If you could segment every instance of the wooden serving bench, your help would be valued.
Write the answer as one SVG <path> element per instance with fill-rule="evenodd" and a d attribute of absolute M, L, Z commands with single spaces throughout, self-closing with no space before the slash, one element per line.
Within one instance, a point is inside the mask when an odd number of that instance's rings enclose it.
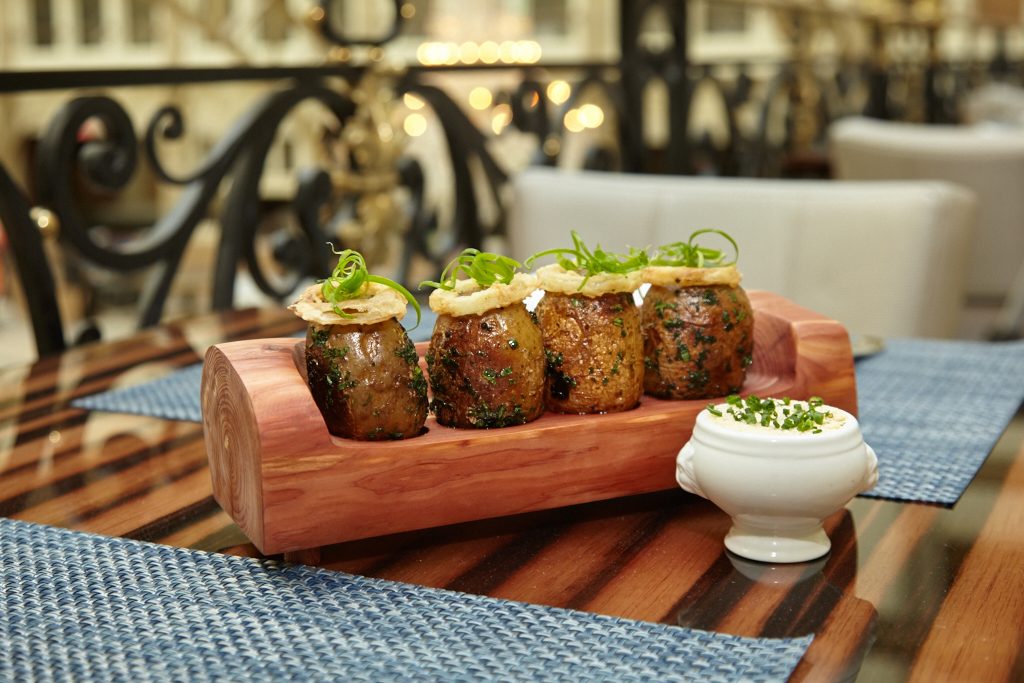
<path fill-rule="evenodd" d="M 558 507 L 674 488 L 675 455 L 690 436 L 696 415 L 709 401 L 666 401 L 644 396 L 638 408 L 622 413 L 583 416 L 548 413 L 530 424 L 493 430 L 468 430 L 443 427 L 429 416 L 425 435 L 401 441 L 363 442 L 331 436 L 305 382 L 304 341 L 289 337 L 225 343 L 211 347 L 206 355 L 202 381 L 203 425 L 215 499 L 263 554 L 285 553 L 292 559 L 315 563 L 321 546 L 368 537 Z M 753 362 L 742 393 L 801 398 L 815 395 L 856 415 L 857 404 L 853 357 L 847 330 L 836 322 L 769 292 L 748 292 L 755 313 Z M 422 357 L 426 344 L 416 346 Z"/>

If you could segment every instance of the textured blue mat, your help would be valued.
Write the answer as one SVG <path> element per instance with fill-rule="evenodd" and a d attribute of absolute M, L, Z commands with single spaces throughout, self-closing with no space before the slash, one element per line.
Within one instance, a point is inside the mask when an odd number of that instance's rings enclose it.
<path fill-rule="evenodd" d="M 198 363 L 181 369 L 158 379 L 133 386 L 86 396 L 72 401 L 71 406 L 86 409 L 149 416 L 176 420 L 202 422 L 200 395 L 202 364 Z M 415 312 L 410 308 L 401 322 L 414 342 L 428 341 L 437 315 L 428 308 L 423 308 L 421 323 L 414 329 L 410 329 L 416 322 Z M 305 333 L 296 333 L 296 337 L 303 337 Z"/>
<path fill-rule="evenodd" d="M 994 343 L 891 339 L 883 352 L 857 362 L 858 399 L 863 433 L 880 458 L 879 485 L 865 496 L 953 505 L 966 489 L 1024 398 L 1024 342 Z M 86 397 L 72 403 L 78 407 L 201 422 L 199 392 L 201 367 L 192 366 L 143 385 Z"/>
<path fill-rule="evenodd" d="M 751 639 L 481 597 L 313 569 L 97 536 L 0 518 L 0 643 L 0 680 L 131 681 L 282 680 L 365 681 L 786 681 L 813 637 L 791 639 Z"/>
<path fill-rule="evenodd" d="M 952 504 L 963 494 L 1024 399 L 1024 342 L 1002 343 L 891 339 L 882 353 L 857 361 L 859 416 L 864 437 L 879 455 L 879 485 L 864 496 Z"/>

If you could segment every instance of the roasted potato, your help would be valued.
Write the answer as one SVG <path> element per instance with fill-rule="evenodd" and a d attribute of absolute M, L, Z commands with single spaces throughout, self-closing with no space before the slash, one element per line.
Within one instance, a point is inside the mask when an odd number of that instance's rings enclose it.
<path fill-rule="evenodd" d="M 653 285 L 646 294 L 642 308 L 643 327 L 644 389 L 647 394 L 665 399 L 698 399 L 723 396 L 738 392 L 744 383 L 747 367 L 752 363 L 753 345 L 753 312 L 743 288 L 723 285 L 678 287 Z"/>
<path fill-rule="evenodd" d="M 631 409 L 637 405 L 642 394 L 643 360 L 639 312 L 630 293 L 615 293 L 592 297 L 579 294 L 562 294 L 548 291 L 538 304 L 536 313 L 544 339 L 547 368 L 546 407 L 555 412 L 583 414 L 617 412 Z"/>
<path fill-rule="evenodd" d="M 540 330 L 522 302 L 480 313 L 456 316 L 442 314 L 437 318 L 426 357 L 432 396 L 431 408 L 440 424 L 460 428 L 495 428 L 523 424 L 538 418 L 544 411 L 543 399 L 545 358 Z"/>
<path fill-rule="evenodd" d="M 415 348 L 401 324 L 395 318 L 366 325 L 309 325 L 306 342 L 306 363 L 309 387 L 330 431 L 337 436 L 362 440 L 404 439 L 422 433 L 427 411 L 427 382 L 419 366 Z"/>

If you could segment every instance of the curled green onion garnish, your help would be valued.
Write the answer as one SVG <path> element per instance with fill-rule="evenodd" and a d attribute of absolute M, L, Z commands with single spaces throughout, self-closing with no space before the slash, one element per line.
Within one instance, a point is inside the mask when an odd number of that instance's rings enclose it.
<path fill-rule="evenodd" d="M 478 283 L 482 287 L 487 287 L 495 283 L 507 284 L 511 283 L 517 270 L 523 264 L 505 256 L 490 252 L 482 252 L 474 248 L 465 248 L 463 252 L 449 263 L 441 274 L 440 281 L 422 281 L 418 287 L 430 286 L 438 289 L 453 290 L 461 273 Z"/>
<path fill-rule="evenodd" d="M 738 261 L 738 246 L 734 239 L 724 231 L 716 229 L 705 229 L 694 231 L 686 242 L 676 242 L 659 247 L 650 261 L 651 265 L 679 267 L 721 267 L 733 265 Z M 695 238 L 704 234 L 716 234 L 721 236 L 729 242 L 733 249 L 734 255 L 731 261 L 725 262 L 725 252 L 701 246 L 695 242 Z"/>
<path fill-rule="evenodd" d="M 421 309 L 413 295 L 400 284 L 384 277 L 370 274 L 364 258 L 359 252 L 349 249 L 338 251 L 329 243 L 334 254 L 339 256 L 338 262 L 330 276 L 323 281 L 321 292 L 325 301 L 333 304 L 332 310 L 338 315 L 344 318 L 355 318 L 341 309 L 341 302 L 361 297 L 370 282 L 386 286 L 400 293 L 413 307 L 417 316 L 417 327 L 421 319 Z"/>
<path fill-rule="evenodd" d="M 559 248 L 542 251 L 530 256 L 525 262 L 527 267 L 531 267 L 536 260 L 550 255 L 556 256 L 557 263 L 567 271 L 574 271 L 586 276 L 579 287 L 582 289 L 591 276 L 601 273 L 626 274 L 633 272 L 647 265 L 649 260 L 648 254 L 643 250 L 630 248 L 628 255 L 603 251 L 599 245 L 591 251 L 575 231 L 570 231 L 574 246 L 570 248 Z"/>

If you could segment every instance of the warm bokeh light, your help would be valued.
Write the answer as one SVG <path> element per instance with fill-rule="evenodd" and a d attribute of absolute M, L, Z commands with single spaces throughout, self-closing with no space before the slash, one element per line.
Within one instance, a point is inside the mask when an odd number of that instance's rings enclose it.
<path fill-rule="evenodd" d="M 555 104 L 561 105 L 568 100 L 571 95 L 571 87 L 568 82 L 561 80 L 554 80 L 548 84 L 546 91 L 548 99 Z"/>
<path fill-rule="evenodd" d="M 461 45 L 453 42 L 423 42 L 417 48 L 416 55 L 419 62 L 426 66 L 465 64 L 473 64 L 479 62 L 494 64 L 500 61 L 507 64 L 526 64 L 539 62 L 542 53 L 540 45 L 535 41 L 515 41 L 507 40 L 499 44 L 493 41 L 486 41 L 481 44 L 471 41 L 464 41 Z"/>
<path fill-rule="evenodd" d="M 424 134 L 427 128 L 427 123 L 426 119 L 422 114 L 416 113 L 412 113 L 405 117 L 403 128 L 406 134 L 412 137 L 418 137 Z"/>
<path fill-rule="evenodd" d="M 542 49 L 539 43 L 531 40 L 521 41 L 518 45 L 518 61 L 522 63 L 536 63 L 541 60 L 542 53 Z"/>
<path fill-rule="evenodd" d="M 425 65 L 429 63 L 430 55 L 430 43 L 422 43 L 417 47 L 416 56 L 418 62 Z"/>
<path fill-rule="evenodd" d="M 579 117 L 579 109 L 573 108 L 566 112 L 564 116 L 563 121 L 565 128 L 571 132 L 582 132 L 585 128 Z"/>
<path fill-rule="evenodd" d="M 578 118 L 581 125 L 585 128 L 589 128 L 593 129 L 598 127 L 604 122 L 604 112 L 598 105 L 587 103 L 578 108 Z"/>
<path fill-rule="evenodd" d="M 444 64 L 449 65 L 454 65 L 460 62 L 460 50 L 458 44 L 453 42 L 449 43 L 445 43 L 444 46 L 445 55 Z"/>
<path fill-rule="evenodd" d="M 501 133 L 511 122 L 512 118 L 512 111 L 510 105 L 502 103 L 496 106 L 494 109 L 491 125 L 492 130 L 496 135 Z"/>
<path fill-rule="evenodd" d="M 499 57 L 501 62 L 508 64 L 515 63 L 518 53 L 518 47 L 516 43 L 507 39 L 501 43 L 499 47 Z"/>
<path fill-rule="evenodd" d="M 405 19 L 410 19 L 414 17 L 416 13 L 416 7 L 411 3 L 405 3 L 401 5 L 400 12 L 401 16 Z"/>
<path fill-rule="evenodd" d="M 480 59 L 480 47 L 474 42 L 468 41 L 463 43 L 462 43 L 459 49 L 459 57 L 461 62 L 467 64 L 474 64 Z"/>
<path fill-rule="evenodd" d="M 550 157 L 553 157 L 558 155 L 561 149 L 561 144 L 557 137 L 553 136 L 549 136 L 544 142 L 543 146 L 543 150 L 546 155 Z"/>
<path fill-rule="evenodd" d="M 418 110 L 424 108 L 424 102 L 417 96 L 411 93 L 405 93 L 403 96 L 403 102 L 406 107 L 411 110 Z"/>
<path fill-rule="evenodd" d="M 479 110 L 485 110 L 491 105 L 493 98 L 491 91 L 485 87 L 479 86 L 472 89 L 469 94 L 469 103 L 472 108 Z"/>
<path fill-rule="evenodd" d="M 486 41 L 480 45 L 479 52 L 480 61 L 486 64 L 493 64 L 499 61 L 500 57 L 500 52 L 498 44 L 492 41 Z"/>

